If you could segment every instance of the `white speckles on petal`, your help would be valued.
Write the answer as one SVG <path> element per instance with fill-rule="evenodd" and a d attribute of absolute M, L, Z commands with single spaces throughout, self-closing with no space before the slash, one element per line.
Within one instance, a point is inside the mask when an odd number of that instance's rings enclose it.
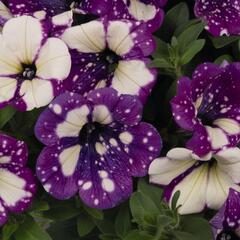
<path fill-rule="evenodd" d="M 102 187 L 105 191 L 109 192 L 113 192 L 115 188 L 115 184 L 114 183 L 111 179 L 107 178 L 104 178 L 102 181 Z"/>
<path fill-rule="evenodd" d="M 120 141 L 121 139 L 121 142 L 128 145 L 129 144 L 133 141 L 133 137 L 132 134 L 126 131 L 124 132 L 123 132 L 119 135 Z"/>

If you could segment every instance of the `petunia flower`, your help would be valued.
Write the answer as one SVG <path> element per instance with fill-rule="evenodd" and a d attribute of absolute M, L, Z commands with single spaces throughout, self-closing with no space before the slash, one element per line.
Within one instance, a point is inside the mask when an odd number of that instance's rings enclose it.
<path fill-rule="evenodd" d="M 6 22 L 11 18 L 26 15 L 32 16 L 42 21 L 43 24 L 45 24 L 48 31 L 48 35 L 55 36 L 60 36 L 65 29 L 72 25 L 73 21 L 73 11 L 68 8 L 65 9 L 63 6 L 65 1 L 60 1 L 56 0 L 52 1 L 41 0 L 37 1 L 31 0 L 6 0 L 4 1 L 0 1 L 0 26 L 3 27 Z"/>
<path fill-rule="evenodd" d="M 177 96 L 171 101 L 172 109 L 175 120 L 179 126 L 188 131 L 192 132 L 193 136 L 187 144 L 187 147 L 193 150 L 197 155 L 202 156 L 216 151 L 223 148 L 225 146 L 236 146 L 236 144 L 239 140 L 240 128 L 239 124 L 240 120 L 240 100 L 239 96 L 240 88 L 240 67 L 239 63 L 229 64 L 222 66 L 209 63 L 206 63 L 199 66 L 194 72 L 191 80 L 185 76 L 179 80 Z"/>
<path fill-rule="evenodd" d="M 159 155 L 161 148 L 161 139 L 157 131 L 149 124 L 141 122 L 142 106 L 138 99 L 130 95 L 118 95 L 116 90 L 109 88 L 103 88 L 92 91 L 88 94 L 86 98 L 74 93 L 65 93 L 57 97 L 42 114 L 38 120 L 35 129 L 35 135 L 46 146 L 41 153 L 37 161 L 36 168 L 36 172 L 39 179 L 47 192 L 58 199 L 67 199 L 73 196 L 78 192 L 82 200 L 90 207 L 104 209 L 113 207 L 130 196 L 132 189 L 132 176 L 139 177 L 146 175 L 149 164 L 155 157 Z"/>
<path fill-rule="evenodd" d="M 68 90 L 81 94 L 87 93 L 92 89 L 106 86 L 114 88 L 121 93 L 135 95 L 139 96 L 142 101 L 145 101 L 155 83 L 157 71 L 148 67 L 149 59 L 145 58 L 151 54 L 155 48 L 155 43 L 152 36 L 148 31 L 146 26 L 136 22 L 125 20 L 108 21 L 106 20 L 95 20 L 84 24 L 67 29 L 63 34 L 62 38 L 67 44 L 71 50 L 72 58 L 72 69 L 68 79 Z"/>
<path fill-rule="evenodd" d="M 238 185 L 240 182 L 240 149 L 236 148 L 227 148 L 214 154 L 212 158 L 208 159 L 201 158 L 194 154 L 191 150 L 184 148 L 174 148 L 168 152 L 166 157 L 158 158 L 152 162 L 149 168 L 150 182 L 156 184 L 167 187 L 165 189 L 164 197 L 167 202 L 171 203 L 173 197 L 176 192 L 180 190 L 180 196 L 176 205 L 180 206 L 179 211 L 180 214 L 190 214 L 200 212 L 206 207 L 217 210 L 221 207 L 227 198 L 229 189 L 232 188 L 238 191 L 240 190 L 240 186 Z"/>
<path fill-rule="evenodd" d="M 194 7 L 196 17 L 203 19 L 206 23 L 206 28 L 211 34 L 215 36 L 230 35 L 239 35 L 240 31 L 240 27 L 239 23 L 240 19 L 240 0 L 196 0 L 195 5 L 195 9 Z"/>
<path fill-rule="evenodd" d="M 22 111 L 27 111 L 44 106 L 50 103 L 55 96 L 59 94 L 63 80 L 67 78 L 69 74 L 71 66 L 71 58 L 66 44 L 60 39 L 52 37 L 48 38 L 47 30 L 43 24 L 38 20 L 30 16 L 23 16 L 10 19 L 4 26 L 2 33 L 0 36 L 0 108 L 10 104 Z"/>
<path fill-rule="evenodd" d="M 34 195 L 36 191 L 36 181 L 34 176 L 30 169 L 25 166 L 27 161 L 28 153 L 27 147 L 25 143 L 17 140 L 11 137 L 1 134 L 0 137 L 0 226 L 4 224 L 7 220 L 10 213 L 19 213 L 24 211 L 28 208 L 32 201 Z"/>
<path fill-rule="evenodd" d="M 146 23 L 150 31 L 154 31 L 158 29 L 162 23 L 164 15 L 164 11 L 160 8 L 166 4 L 167 0 L 117 0 L 111 1 L 89 0 L 83 0 L 79 6 L 79 8 L 83 10 L 88 13 L 92 13 L 98 15 L 102 17 L 106 16 L 110 19 L 127 19 L 131 20 L 140 21 Z"/>
<path fill-rule="evenodd" d="M 230 189 L 228 197 L 226 201 L 222 207 L 219 211 L 210 222 L 212 226 L 213 231 L 215 240 L 239 240 L 240 238 L 240 232 L 239 234 L 240 226 L 240 194 L 239 192 L 234 190 L 235 189 Z"/>

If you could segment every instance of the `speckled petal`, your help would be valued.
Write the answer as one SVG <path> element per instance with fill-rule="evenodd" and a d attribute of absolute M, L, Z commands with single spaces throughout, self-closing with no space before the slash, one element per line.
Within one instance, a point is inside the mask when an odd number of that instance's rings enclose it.
<path fill-rule="evenodd" d="M 0 137 L 0 166 L 1 168 L 1 164 L 10 164 L 14 165 L 23 166 L 25 165 L 27 161 L 28 153 L 27 145 L 22 141 L 16 140 L 16 139 L 6 135 L 1 134 Z"/>
<path fill-rule="evenodd" d="M 206 23 L 207 25 L 206 29 L 209 30 L 210 33 L 215 36 L 230 35 L 238 35 L 240 31 L 239 21 L 240 19 L 240 2 L 237 0 L 197 0 L 195 4 L 195 8 L 194 8 L 196 16 L 203 19 Z"/>
<path fill-rule="evenodd" d="M 42 114 L 39 118 L 35 127 L 35 134 L 38 139 L 42 142 L 47 145 L 54 145 L 62 138 L 74 137 L 78 136 L 79 132 L 81 128 L 84 124 L 86 120 L 86 116 L 89 114 L 90 110 L 88 103 L 84 98 L 77 94 L 67 92 L 63 94 L 56 98 Z"/>
<path fill-rule="evenodd" d="M 21 212 L 27 209 L 31 203 L 34 195 L 36 191 L 36 180 L 31 170 L 20 166 L 16 166 L 9 164 L 5 164 L 7 165 L 1 166 L 0 173 L 0 198 L 5 208 L 6 208 L 11 212 Z"/>

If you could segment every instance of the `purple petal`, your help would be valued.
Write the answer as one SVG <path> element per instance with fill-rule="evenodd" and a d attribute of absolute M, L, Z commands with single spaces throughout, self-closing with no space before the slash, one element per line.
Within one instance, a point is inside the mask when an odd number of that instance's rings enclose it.
<path fill-rule="evenodd" d="M 6 208 L 2 205 L 1 200 L 0 203 L 0 226 L 2 226 L 7 222 L 8 218 L 8 213 Z"/>
<path fill-rule="evenodd" d="M 2 163 L 3 164 L 10 164 L 14 165 L 23 166 L 26 164 L 28 155 L 28 151 L 27 146 L 23 141 L 19 141 L 9 136 L 1 134 L 0 137 L 0 167 Z"/>
<path fill-rule="evenodd" d="M 57 143 L 60 139 L 71 135 L 67 134 L 65 137 L 63 132 L 67 127 L 66 134 L 72 130 L 80 131 L 81 127 L 74 126 L 74 123 L 68 122 L 69 124 L 64 125 L 68 116 L 68 113 L 75 109 L 79 109 L 82 107 L 87 106 L 88 102 L 82 97 L 80 95 L 67 92 L 57 97 L 41 115 L 38 120 L 35 127 L 35 135 L 43 144 L 51 146 Z M 57 130 L 59 124 L 59 132 Z M 60 130 L 62 126 L 62 131 Z"/>
<path fill-rule="evenodd" d="M 206 23 L 207 25 L 207 29 L 211 34 L 215 36 L 230 35 L 238 35 L 240 31 L 239 20 L 240 22 L 240 3 L 239 1 L 231 0 L 226 1 L 224 0 L 206 0 L 208 1 L 201 0 L 197 0 L 195 4 L 195 8 L 194 8 L 196 16 L 203 19 Z"/>
<path fill-rule="evenodd" d="M 21 212 L 27 209 L 31 203 L 34 195 L 36 191 L 36 180 L 31 170 L 20 166 L 15 166 L 10 164 L 6 164 L 6 165 L 1 167 L 0 174 L 0 179 L 4 179 L 4 183 L 2 183 L 0 195 L 1 202 L 2 202 L 5 208 L 12 212 Z"/>
<path fill-rule="evenodd" d="M 130 128 L 123 132 L 119 135 L 121 140 L 124 144 L 124 151 L 128 154 L 129 158 L 129 162 L 131 165 L 131 174 L 136 177 L 141 177 L 146 175 L 150 164 L 152 160 L 159 156 L 162 146 L 161 138 L 155 128 L 154 128 L 149 124 L 143 122 L 138 125 L 134 127 Z"/>
<path fill-rule="evenodd" d="M 178 125 L 184 129 L 192 131 L 194 127 L 194 125 L 197 121 L 195 113 L 196 111 L 195 107 L 192 100 L 191 91 L 191 81 L 189 78 L 183 77 L 179 80 L 178 87 L 178 91 L 177 95 L 171 102 L 172 110 L 174 118 Z"/>
<path fill-rule="evenodd" d="M 78 146 L 63 146 L 58 146 L 48 147 L 44 148 L 37 160 L 36 173 L 38 177 L 46 191 L 58 199 L 67 199 L 75 195 L 78 190 L 78 186 L 77 182 L 79 174 L 81 174 L 77 170 L 77 165 L 79 154 L 74 154 L 74 147 L 78 148 Z M 73 151 L 71 151 L 71 147 L 72 147 Z"/>

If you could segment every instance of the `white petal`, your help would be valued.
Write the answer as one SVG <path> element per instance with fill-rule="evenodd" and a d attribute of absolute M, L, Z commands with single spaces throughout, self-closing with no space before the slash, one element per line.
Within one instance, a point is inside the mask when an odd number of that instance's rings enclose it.
<path fill-rule="evenodd" d="M 240 132 L 240 126 L 238 122 L 232 119 L 226 118 L 220 118 L 216 120 L 212 123 L 227 132 L 229 134 L 239 134 Z"/>
<path fill-rule="evenodd" d="M 57 38 L 49 38 L 41 49 L 38 57 L 36 63 L 37 72 L 36 73 L 37 77 L 39 77 L 45 79 L 52 79 L 63 80 L 67 78 L 69 74 L 71 67 L 71 59 L 70 54 L 66 45 L 63 41 Z"/>
<path fill-rule="evenodd" d="M 20 62 L 17 57 L 12 50 L 8 48 L 4 39 L 2 35 L 0 35 L 0 75 L 6 75 L 17 74 L 21 72 L 22 70 L 22 66 Z"/>
<path fill-rule="evenodd" d="M 1 169 L 0 174 L 0 190 L 1 188 L 0 195 L 1 199 L 3 200 L 6 205 L 11 206 L 15 206 L 17 202 L 24 198 L 28 196 L 29 193 L 25 191 L 26 181 L 23 179 L 14 174 L 7 170 L 3 169 Z"/>
<path fill-rule="evenodd" d="M 211 144 L 214 149 L 218 149 L 221 148 L 229 143 L 229 142 L 225 133 L 219 128 L 214 128 L 207 126 L 206 129 L 208 133 L 209 139 L 210 137 Z"/>
<path fill-rule="evenodd" d="M 199 167 L 194 170 L 179 183 L 174 189 L 173 194 L 172 192 L 172 197 L 174 196 L 175 192 L 179 190 L 181 193 L 177 203 L 177 206 L 182 205 L 179 209 L 179 213 L 182 214 L 188 214 L 197 213 L 203 210 L 205 206 L 206 198 L 207 179 L 208 177 L 208 168 L 207 164 L 203 164 L 203 165 Z M 173 200 L 171 199 L 170 203 Z"/>
<path fill-rule="evenodd" d="M 108 124 L 112 122 L 112 119 L 111 114 L 108 108 L 104 105 L 96 105 L 93 110 L 93 121 L 94 121 L 104 124 Z"/>
<path fill-rule="evenodd" d="M 13 78 L 4 77 L 0 77 L 0 102 L 5 102 L 11 100 L 14 96 L 17 89 L 17 80 Z"/>
<path fill-rule="evenodd" d="M 10 49 L 17 55 L 21 62 L 27 64 L 31 64 L 35 58 L 41 45 L 41 41 L 43 40 L 43 31 L 41 23 L 36 19 L 30 16 L 22 16 L 20 17 L 12 18 L 4 25 L 3 30 L 3 37 L 7 44 Z"/>
<path fill-rule="evenodd" d="M 167 154 L 167 156 L 169 159 L 176 160 L 192 160 L 192 151 L 188 149 L 184 148 L 175 148 L 171 149 Z"/>
<path fill-rule="evenodd" d="M 51 102 L 54 97 L 53 90 L 53 88 L 51 82 L 39 79 L 35 79 L 31 80 L 27 80 L 22 83 L 20 90 L 20 95 L 24 97 L 22 97 L 27 106 L 27 111 L 31 110 L 35 108 L 39 108 L 45 106 Z"/>
<path fill-rule="evenodd" d="M 130 5 L 128 9 L 130 14 L 134 16 L 137 20 L 142 20 L 147 21 L 153 19 L 155 17 L 157 10 L 155 6 L 153 5 L 147 4 L 143 4 L 145 3 L 138 1 L 140 0 L 130 0 Z"/>
<path fill-rule="evenodd" d="M 73 146 L 63 150 L 60 154 L 59 156 L 59 160 L 61 167 L 63 175 L 67 177 L 70 176 L 72 176 L 74 173 L 78 162 L 81 149 L 81 147 L 80 145 L 77 145 Z"/>
<path fill-rule="evenodd" d="M 236 147 L 237 148 L 229 148 L 225 150 L 223 150 L 215 154 L 214 156 L 218 163 L 218 166 L 220 169 L 231 177 L 235 183 L 240 183 L 240 149 Z"/>
<path fill-rule="evenodd" d="M 85 105 L 84 105 L 79 108 L 77 108 L 68 112 L 65 121 L 57 125 L 56 132 L 57 134 L 60 138 L 65 137 L 74 137 L 78 136 L 81 129 L 88 121 L 87 117 L 90 111 L 88 107 Z"/>
<path fill-rule="evenodd" d="M 206 196 L 207 198 L 207 206 L 210 208 L 218 210 L 223 204 L 227 198 L 229 190 L 229 188 L 233 188 L 239 191 L 240 187 L 235 184 L 234 183 L 230 177 L 225 173 L 218 169 L 217 164 L 210 169 Z"/>
<path fill-rule="evenodd" d="M 65 31 L 62 37 L 62 39 L 66 42 L 69 47 L 73 49 L 77 49 L 79 52 L 86 53 L 95 53 L 100 52 L 104 50 L 106 46 L 105 35 L 104 27 L 102 23 L 98 21 L 91 21 L 91 22 L 70 28 Z"/>
<path fill-rule="evenodd" d="M 124 94 L 138 95 L 142 87 L 146 86 L 152 82 L 153 80 L 154 82 L 154 76 L 149 70 L 143 61 L 137 60 L 133 60 L 129 61 L 119 61 L 118 67 L 117 68 L 114 74 L 111 87 L 112 87 L 119 91 L 119 93 Z"/>
<path fill-rule="evenodd" d="M 192 167 L 195 163 L 195 161 L 189 160 L 182 160 L 180 161 L 176 160 L 172 160 L 166 157 L 162 158 L 158 158 L 154 160 L 151 164 L 149 168 L 150 182 L 155 183 L 161 185 L 167 185 L 174 179 L 178 176 L 183 173 L 188 169 Z"/>
<path fill-rule="evenodd" d="M 60 14 L 56 15 L 53 18 L 52 16 L 52 21 L 54 25 L 61 26 L 65 26 L 63 25 L 67 26 L 70 25 L 73 19 L 73 11 L 67 11 L 65 12 L 64 12 Z"/>
<path fill-rule="evenodd" d="M 109 48 L 117 54 L 119 55 L 123 55 L 127 53 L 131 50 L 134 45 L 133 37 L 131 36 L 130 31 L 130 27 L 128 23 L 120 21 L 110 21 L 109 24 L 107 31 L 107 40 Z"/>

